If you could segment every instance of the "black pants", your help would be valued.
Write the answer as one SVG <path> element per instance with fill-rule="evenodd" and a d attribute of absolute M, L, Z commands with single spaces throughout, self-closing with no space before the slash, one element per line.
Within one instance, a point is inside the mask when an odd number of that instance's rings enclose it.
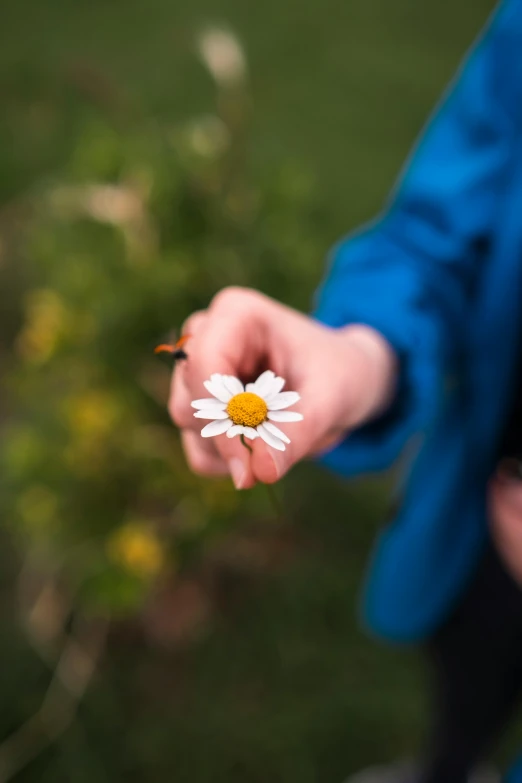
<path fill-rule="evenodd" d="M 508 721 L 522 692 L 522 590 L 506 572 L 495 550 L 490 545 L 467 592 L 450 618 L 428 643 L 427 650 L 432 669 L 436 716 L 428 751 L 428 758 L 422 783 L 465 783 L 468 773 L 483 757 Z"/>

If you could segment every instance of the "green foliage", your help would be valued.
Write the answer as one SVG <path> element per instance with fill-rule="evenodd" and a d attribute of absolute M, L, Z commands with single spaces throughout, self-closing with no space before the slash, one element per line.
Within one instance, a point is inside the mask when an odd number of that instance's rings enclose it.
<path fill-rule="evenodd" d="M 287 165 L 256 179 L 249 174 L 244 158 L 248 100 L 241 86 L 220 95 L 219 113 L 171 126 L 143 118 L 115 120 L 94 107 L 85 113 L 62 169 L 37 186 L 31 200 L 31 217 L 24 227 L 23 250 L 29 282 L 23 296 L 23 322 L 16 338 L 16 363 L 8 378 L 13 415 L 5 431 L 1 470 L 4 513 L 15 535 L 24 539 L 23 547 L 40 547 L 67 562 L 67 553 L 87 544 L 85 558 L 74 557 L 74 580 L 88 580 L 88 595 L 112 609 L 134 606 L 147 593 L 139 585 L 151 586 L 159 575 L 182 566 L 187 555 L 236 521 L 245 510 L 229 483 L 195 479 L 185 466 L 178 437 L 165 412 L 170 368 L 152 355 L 152 347 L 196 309 L 204 308 L 219 289 L 228 285 L 250 285 L 297 305 L 304 305 L 317 276 L 318 243 L 309 225 L 310 184 L 303 172 Z"/>

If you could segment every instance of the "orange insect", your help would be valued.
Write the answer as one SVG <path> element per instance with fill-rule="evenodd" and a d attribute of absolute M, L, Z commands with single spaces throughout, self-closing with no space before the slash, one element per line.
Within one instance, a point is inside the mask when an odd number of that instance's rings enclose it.
<path fill-rule="evenodd" d="M 191 335 L 185 334 L 174 344 L 159 344 L 154 350 L 154 354 L 167 353 L 173 358 L 175 362 L 179 360 L 185 360 L 189 357 L 183 347 Z"/>

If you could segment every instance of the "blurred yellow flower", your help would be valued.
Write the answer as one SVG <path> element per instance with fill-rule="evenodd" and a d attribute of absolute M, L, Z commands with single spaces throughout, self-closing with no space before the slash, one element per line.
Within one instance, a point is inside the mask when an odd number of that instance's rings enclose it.
<path fill-rule="evenodd" d="M 79 436 L 87 436 L 93 439 L 106 435 L 115 425 L 120 412 L 120 406 L 113 394 L 101 389 L 90 389 L 69 398 L 65 401 L 65 410 L 70 429 Z"/>
<path fill-rule="evenodd" d="M 56 292 L 50 289 L 39 289 L 31 292 L 27 297 L 25 306 L 26 318 L 25 325 L 19 335 L 16 348 L 24 360 L 36 364 L 43 364 L 52 356 L 56 349 L 60 338 L 65 331 L 68 318 L 67 309 L 62 300 Z"/>
<path fill-rule="evenodd" d="M 120 528 L 112 535 L 107 544 L 107 551 L 110 558 L 125 569 L 143 578 L 150 578 L 155 576 L 162 570 L 165 560 L 163 549 L 157 536 L 144 523 L 136 522 L 127 524 Z"/>

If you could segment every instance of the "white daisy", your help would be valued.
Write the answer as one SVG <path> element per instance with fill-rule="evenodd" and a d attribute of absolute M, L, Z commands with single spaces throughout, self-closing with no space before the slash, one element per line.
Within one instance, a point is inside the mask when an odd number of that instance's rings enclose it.
<path fill-rule="evenodd" d="M 243 385 L 236 377 L 214 373 L 209 380 L 204 382 L 204 386 L 214 397 L 196 400 L 190 404 L 197 410 L 194 416 L 203 419 L 212 419 L 211 423 L 206 425 L 201 432 L 202 437 L 211 437 L 225 433 L 230 438 L 240 434 L 252 440 L 260 436 L 268 445 L 283 452 L 290 440 L 273 422 L 295 422 L 304 419 L 301 413 L 283 410 L 300 401 L 299 393 L 282 390 L 286 381 L 271 371 L 266 371 L 260 375 L 254 383 Z"/>

